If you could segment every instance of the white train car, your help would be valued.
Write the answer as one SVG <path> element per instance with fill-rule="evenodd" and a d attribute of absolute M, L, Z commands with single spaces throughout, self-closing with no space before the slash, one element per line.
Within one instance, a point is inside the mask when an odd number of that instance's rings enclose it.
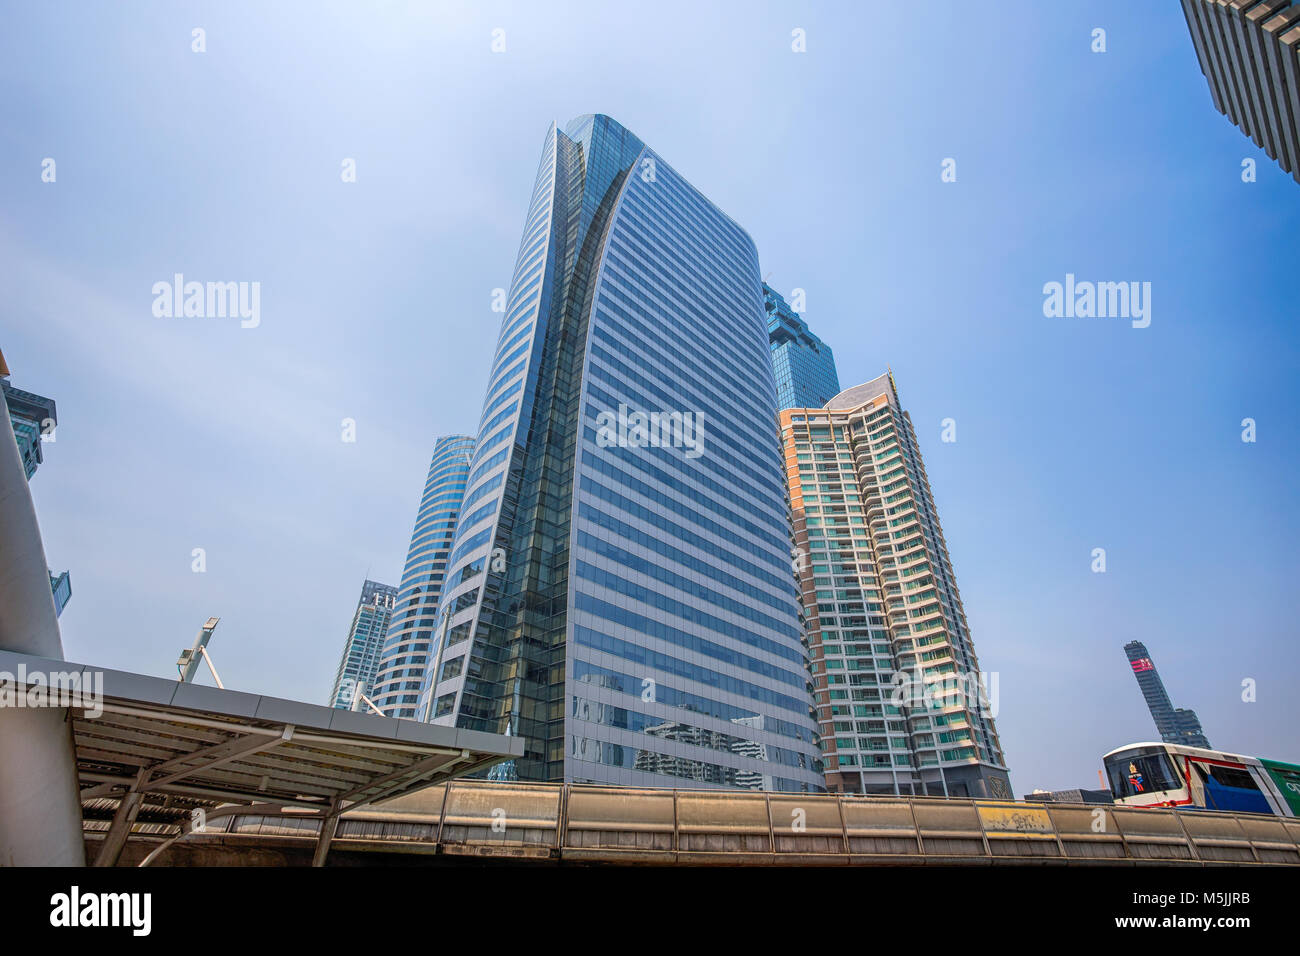
<path fill-rule="evenodd" d="M 1291 817 L 1300 816 L 1300 766 L 1220 751 L 1156 742 L 1138 742 L 1117 749 L 1103 756 L 1105 773 L 1116 804 L 1132 806 L 1216 810 L 1257 813 Z"/>

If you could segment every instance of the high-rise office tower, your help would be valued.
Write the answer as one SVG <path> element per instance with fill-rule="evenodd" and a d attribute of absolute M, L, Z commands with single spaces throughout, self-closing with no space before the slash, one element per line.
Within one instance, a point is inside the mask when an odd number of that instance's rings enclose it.
<path fill-rule="evenodd" d="M 634 135 L 607 116 L 585 115 L 546 135 L 484 403 L 483 420 L 439 611 L 436 665 L 427 698 L 434 721 L 524 737 L 527 750 L 510 771 L 522 780 L 814 790 L 823 789 L 790 554 L 790 527 L 775 423 L 776 405 L 756 250 L 748 234 Z"/>
<path fill-rule="evenodd" d="M 793 408 L 780 413 L 809 646 L 812 651 L 816 702 L 829 790 L 843 792 L 1012 797 L 1006 766 L 995 727 L 996 682 L 981 674 L 912 422 L 900 405 L 892 373 L 833 396 L 825 408 Z"/>
<path fill-rule="evenodd" d="M 382 712 L 392 717 L 417 718 L 417 703 L 428 666 L 437 604 L 443 588 L 449 549 L 464 499 L 470 459 L 475 443 L 471 436 L 457 435 L 437 439 L 419 506 L 396 601 L 375 676 L 374 692 L 369 695 Z"/>
<path fill-rule="evenodd" d="M 381 651 L 398 594 L 397 588 L 367 579 L 363 584 L 362 591 L 346 638 L 334 681 L 328 705 L 340 709 L 351 709 L 356 689 L 369 696 L 373 688 Z"/>
<path fill-rule="evenodd" d="M 0 383 L 26 476 L 29 483 L 43 459 L 43 444 L 57 424 L 57 410 L 55 400 L 12 387 L 8 379 L 8 369 L 0 354 Z M 71 597 L 70 575 L 68 571 L 58 573 L 48 570 L 57 617 L 61 615 Z"/>
<path fill-rule="evenodd" d="M 767 318 L 771 358 L 777 392 L 777 409 L 797 407 L 820 407 L 841 391 L 832 350 L 810 331 L 809 327 L 780 294 L 764 283 L 762 287 Z"/>
<path fill-rule="evenodd" d="M 1290 0 L 1181 0 L 1202 72 L 1206 76 L 1214 105 L 1284 169 L 1300 183 L 1300 3 Z"/>
<path fill-rule="evenodd" d="M 1210 749 L 1208 740 L 1194 711 L 1181 708 L 1174 708 L 1157 670 L 1146 647 L 1142 642 L 1132 641 L 1124 645 L 1125 652 L 1161 738 L 1162 742 Z"/>

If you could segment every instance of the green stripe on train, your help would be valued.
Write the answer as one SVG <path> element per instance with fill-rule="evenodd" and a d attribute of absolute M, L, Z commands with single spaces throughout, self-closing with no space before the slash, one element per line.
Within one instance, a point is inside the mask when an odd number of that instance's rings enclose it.
<path fill-rule="evenodd" d="M 1300 817 L 1300 766 L 1260 758 L 1260 762 L 1283 795 L 1295 816 Z"/>

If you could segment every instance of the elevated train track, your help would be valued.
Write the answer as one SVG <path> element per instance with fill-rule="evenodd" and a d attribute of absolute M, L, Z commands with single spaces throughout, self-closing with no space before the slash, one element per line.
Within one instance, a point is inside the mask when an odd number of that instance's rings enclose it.
<path fill-rule="evenodd" d="M 341 815 L 331 846 L 332 864 L 400 863 L 441 865 L 490 861 L 545 864 L 746 865 L 1152 865 L 1300 865 L 1300 820 L 1252 814 L 960 799 L 870 797 L 847 795 L 641 789 L 457 780 Z M 189 834 L 159 855 L 154 865 L 219 863 L 300 864 L 310 859 L 321 822 L 289 808 L 277 816 L 241 812 L 213 821 L 206 832 Z M 165 824 L 133 835 L 141 853 L 164 838 Z M 87 814 L 87 841 L 94 845 L 106 806 Z"/>

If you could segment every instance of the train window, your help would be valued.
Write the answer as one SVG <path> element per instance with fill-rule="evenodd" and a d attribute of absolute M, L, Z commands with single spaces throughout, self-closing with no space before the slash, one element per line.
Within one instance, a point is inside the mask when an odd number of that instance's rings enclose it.
<path fill-rule="evenodd" d="M 1273 813 L 1272 809 L 1252 775 L 1244 768 L 1223 766 L 1204 763 L 1201 768 L 1208 773 L 1204 790 L 1204 805 L 1209 809 L 1244 812 Z"/>
<path fill-rule="evenodd" d="M 1181 788 L 1183 784 L 1176 774 L 1171 760 L 1165 752 L 1152 750 L 1144 753 L 1132 753 L 1107 758 L 1106 767 L 1112 792 L 1117 798 L 1130 797 Z"/>
<path fill-rule="evenodd" d="M 1226 786 L 1240 789 L 1255 790 L 1259 789 L 1251 775 L 1243 769 L 1211 765 L 1209 769 L 1211 777 L 1218 783 Z"/>

